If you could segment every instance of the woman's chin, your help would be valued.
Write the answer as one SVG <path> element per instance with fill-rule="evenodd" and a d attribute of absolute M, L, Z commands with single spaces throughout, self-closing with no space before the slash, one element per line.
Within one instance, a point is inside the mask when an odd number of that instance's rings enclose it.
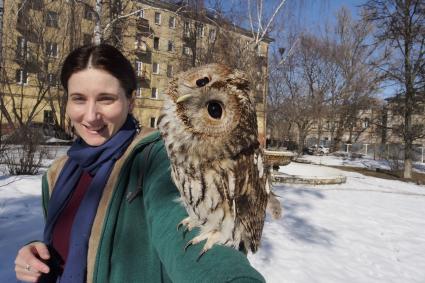
<path fill-rule="evenodd" d="M 110 137 L 98 134 L 81 134 L 83 135 L 79 135 L 84 141 L 87 145 L 92 146 L 99 146 L 105 143 L 109 138 Z"/>

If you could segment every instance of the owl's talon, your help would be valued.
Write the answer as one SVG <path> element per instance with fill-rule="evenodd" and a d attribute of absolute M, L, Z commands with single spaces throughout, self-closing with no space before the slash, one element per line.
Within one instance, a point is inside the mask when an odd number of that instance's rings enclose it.
<path fill-rule="evenodd" d="M 192 243 L 194 242 L 190 241 L 185 245 L 184 250 L 185 251 L 186 251 L 188 247 L 192 246 L 194 244 Z"/>
<path fill-rule="evenodd" d="M 183 232 L 182 234 L 183 236 L 183 240 L 185 238 L 187 234 L 190 230 L 190 228 L 189 230 L 186 226 L 186 228 Z"/>
<path fill-rule="evenodd" d="M 198 256 L 196 262 L 199 262 L 200 258 L 208 251 L 206 249 L 202 249 L 202 250 Z"/>

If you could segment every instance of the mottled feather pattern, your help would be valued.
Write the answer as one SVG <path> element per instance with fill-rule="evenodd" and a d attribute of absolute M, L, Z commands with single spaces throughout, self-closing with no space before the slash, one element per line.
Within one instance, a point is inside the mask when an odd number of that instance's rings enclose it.
<path fill-rule="evenodd" d="M 255 107 L 249 96 L 249 84 L 242 72 L 217 64 L 211 64 L 190 70 L 177 76 L 170 84 L 159 125 L 171 163 L 172 178 L 180 192 L 182 202 L 188 213 L 188 217 L 181 222 L 189 230 L 199 226 L 200 234 L 190 241 L 189 245 L 205 240 L 202 254 L 216 244 L 221 244 L 237 248 L 243 243 L 245 248 L 255 252 L 258 248 L 264 223 L 268 192 L 267 184 L 268 172 L 263 166 L 261 149 L 259 145 Z"/>

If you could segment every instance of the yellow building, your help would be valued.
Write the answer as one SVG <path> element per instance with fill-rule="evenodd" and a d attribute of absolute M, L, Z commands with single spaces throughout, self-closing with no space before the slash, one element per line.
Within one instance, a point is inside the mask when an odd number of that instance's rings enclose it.
<path fill-rule="evenodd" d="M 220 41 L 230 36 L 233 40 L 233 45 L 247 49 L 244 45 L 251 41 L 250 33 L 242 29 L 227 25 L 224 21 L 207 14 L 204 10 L 198 11 L 189 10 L 182 6 L 156 1 L 141 0 L 125 1 L 118 7 L 114 7 L 103 1 L 103 5 L 97 6 L 95 0 L 87 1 L 84 5 L 75 1 L 52 1 L 42 0 L 20 1 L 3 0 L 4 8 L 2 43 L 2 71 L 0 91 L 2 99 L 0 103 L 8 111 L 2 111 L 2 124 L 12 120 L 17 126 L 29 120 L 65 126 L 63 93 L 58 83 L 61 63 L 70 50 L 80 45 L 98 40 L 108 42 L 120 48 L 134 65 L 139 85 L 136 95 L 136 105 L 134 113 L 143 126 L 155 127 L 169 82 L 176 73 L 192 66 L 214 61 L 227 62 L 226 56 L 229 50 L 225 50 L 228 43 Z M 254 83 L 253 90 L 256 103 L 260 140 L 264 141 L 267 80 L 267 62 L 268 46 L 272 39 L 267 38 L 257 45 L 252 45 L 251 51 L 261 64 L 255 64 L 255 68 L 246 67 L 256 76 L 249 76 Z M 18 108 L 20 113 L 14 113 L 13 108 Z M 252 66 L 248 64 L 238 64 Z"/>

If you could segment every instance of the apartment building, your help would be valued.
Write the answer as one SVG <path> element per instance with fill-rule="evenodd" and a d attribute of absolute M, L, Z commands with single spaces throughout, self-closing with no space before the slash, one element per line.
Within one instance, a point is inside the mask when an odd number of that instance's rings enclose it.
<path fill-rule="evenodd" d="M 53 1 L 42 0 L 22 1 L 4 0 L 4 10 L 2 44 L 2 63 L 4 67 L 0 90 L 2 99 L 0 107 L 8 110 L 2 112 L 2 124 L 12 121 L 19 124 L 20 120 L 31 119 L 37 122 L 54 123 L 63 127 L 66 123 L 61 88 L 58 83 L 58 79 L 61 63 L 68 52 L 77 46 L 94 41 L 99 38 L 120 48 L 134 65 L 138 81 L 134 113 L 143 126 L 156 127 L 157 121 L 168 84 L 178 72 L 202 63 L 204 59 L 213 58 L 210 46 L 222 46 L 220 34 L 225 32 L 238 42 L 250 42 L 250 33 L 240 28 L 228 25 L 222 20 L 201 10 L 201 16 L 192 11 L 185 14 L 182 6 L 161 1 L 138 0 L 121 1 L 123 5 L 115 6 L 105 3 L 96 6 L 96 0 L 86 1 L 84 5 L 78 2 L 61 0 Z M 262 62 L 256 71 L 260 75 L 253 86 L 254 97 L 257 105 L 257 113 L 260 139 L 264 141 L 267 80 L 267 57 L 270 38 L 265 38 L 253 51 Z M 12 111 L 17 107 L 19 111 Z"/>

